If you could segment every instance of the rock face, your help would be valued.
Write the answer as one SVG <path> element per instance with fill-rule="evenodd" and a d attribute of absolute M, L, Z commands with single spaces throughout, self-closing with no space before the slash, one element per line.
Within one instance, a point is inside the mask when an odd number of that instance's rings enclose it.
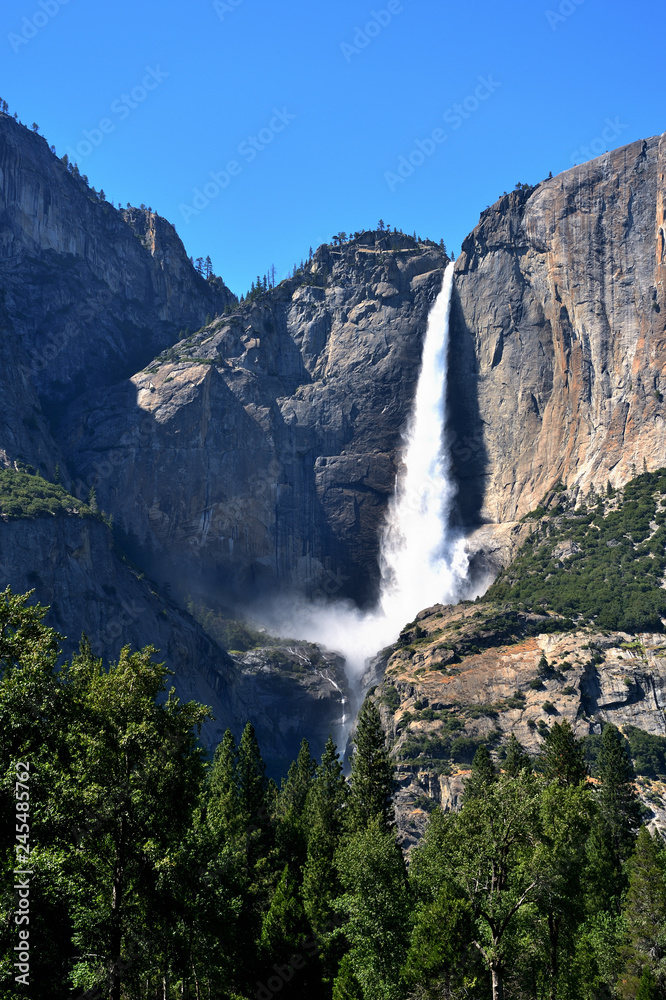
<path fill-rule="evenodd" d="M 85 395 L 71 409 L 63 434 L 72 468 L 83 483 L 95 485 L 102 507 L 111 511 L 140 548 L 142 561 L 163 579 L 228 599 L 246 599 L 282 588 L 369 600 L 376 584 L 378 543 L 386 503 L 394 487 L 401 430 L 410 411 L 430 305 L 440 289 L 446 257 L 434 244 L 418 246 L 407 237 L 367 235 L 337 252 L 323 246 L 304 272 L 179 343 L 131 379 L 104 392 Z"/>
<path fill-rule="evenodd" d="M 43 407 L 54 415 L 60 415 L 63 406 L 87 389 L 99 389 L 133 373 L 163 348 L 173 343 L 180 329 L 200 327 L 208 314 L 212 316 L 236 300 L 222 282 L 208 283 L 194 270 L 172 225 L 146 209 L 117 210 L 91 190 L 83 178 L 72 173 L 51 150 L 44 139 L 21 126 L 6 114 L 0 114 L 0 277 L 3 338 L 10 338 L 14 358 L 33 385 Z"/>
<path fill-rule="evenodd" d="M 452 450 L 461 487 L 461 510 L 467 523 L 514 521 L 536 507 L 543 494 L 560 480 L 569 486 L 627 482 L 633 465 L 641 472 L 644 459 L 650 470 L 666 464 L 665 406 L 666 380 L 666 135 L 626 146 L 541 183 L 534 190 L 511 192 L 484 213 L 457 260 L 451 335 Z"/>
<path fill-rule="evenodd" d="M 208 746 L 214 749 L 227 727 L 238 737 L 246 720 L 254 724 L 271 776 L 280 777 L 297 754 L 301 738 L 308 738 L 314 752 L 320 755 L 328 732 L 341 739 L 344 727 L 343 718 L 354 712 L 353 696 L 349 690 L 340 658 L 311 644 L 291 643 L 232 656 L 220 649 L 190 616 L 162 597 L 145 577 L 117 556 L 108 526 L 95 519 L 70 516 L 29 519 L 0 519 L 0 590 L 9 584 L 16 594 L 34 589 L 34 599 L 50 607 L 47 623 L 65 636 L 63 647 L 66 656 L 76 651 L 82 632 L 90 638 L 94 652 L 106 661 L 115 659 L 124 645 L 140 648 L 149 643 L 158 649 L 157 657 L 174 673 L 172 682 L 181 700 L 196 700 L 211 707 L 213 718 L 204 725 L 202 736 Z"/>
<path fill-rule="evenodd" d="M 547 634 L 548 616 L 520 615 L 516 631 L 503 631 L 498 608 L 482 604 L 452 607 L 435 606 L 422 612 L 398 643 L 377 660 L 365 681 L 376 684 L 370 691 L 377 700 L 398 766 L 399 790 L 396 803 L 400 830 L 406 845 L 414 843 L 425 827 L 428 806 L 457 809 L 475 749 L 482 742 L 498 749 L 512 731 L 532 756 L 537 754 L 548 726 L 568 718 L 578 737 L 601 733 L 602 723 L 611 722 L 621 728 L 634 726 L 652 735 L 666 737 L 666 641 L 663 635 L 630 636 L 623 633 L 596 633 L 593 629 Z M 638 787 L 657 824 L 666 829 L 666 783 L 642 778 Z"/>

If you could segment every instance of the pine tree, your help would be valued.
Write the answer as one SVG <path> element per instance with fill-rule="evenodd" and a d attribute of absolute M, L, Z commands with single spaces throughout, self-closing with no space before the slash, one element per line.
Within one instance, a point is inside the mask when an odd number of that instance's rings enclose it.
<path fill-rule="evenodd" d="M 303 739 L 297 760 L 291 764 L 287 777 L 282 784 L 277 803 L 277 824 L 276 840 L 284 861 L 295 872 L 300 872 L 306 860 L 308 832 L 305 814 L 306 802 L 316 771 L 316 761 L 311 757 L 308 739 Z"/>
<path fill-rule="evenodd" d="M 621 896 L 626 887 L 625 865 L 633 851 L 636 832 L 640 825 L 640 805 L 633 786 L 634 772 L 625 741 L 615 725 L 607 724 L 602 733 L 602 744 L 597 763 L 596 814 L 588 844 L 589 872 L 587 881 L 589 902 L 591 910 L 602 908 L 617 913 Z"/>
<path fill-rule="evenodd" d="M 373 819 L 378 819 L 383 829 L 390 830 L 394 823 L 393 797 L 396 787 L 393 762 L 386 746 L 385 735 L 377 706 L 371 698 L 366 698 L 359 714 L 354 741 L 354 750 L 351 766 L 351 784 L 348 807 L 348 830 L 353 831 L 364 830 Z"/>
<path fill-rule="evenodd" d="M 413 987 L 427 987 L 433 996 L 452 997 L 453 989 L 463 985 L 463 973 L 467 956 L 474 934 L 471 906 L 468 901 L 460 898 L 451 885 L 444 885 L 434 902 L 420 909 L 412 932 L 409 950 L 403 973 L 408 984 Z"/>
<path fill-rule="evenodd" d="M 507 743 L 506 754 L 503 763 L 503 769 L 505 773 L 511 777 L 516 777 L 523 771 L 531 771 L 532 767 L 532 761 L 522 745 L 517 739 L 514 733 L 511 734 Z"/>
<path fill-rule="evenodd" d="M 348 787 L 336 747 L 329 735 L 321 761 L 309 786 L 304 817 L 308 835 L 306 863 L 304 867 L 302 892 L 306 913 L 316 933 L 322 933 L 332 914 L 332 901 L 339 893 L 339 882 L 332 862 L 342 833 Z"/>
<path fill-rule="evenodd" d="M 212 261 L 209 255 L 207 255 L 204 262 L 204 272 L 206 279 L 210 279 L 213 275 L 213 270 Z"/>
<path fill-rule="evenodd" d="M 609 844 L 619 865 L 626 862 L 633 851 L 636 833 L 641 823 L 641 813 L 639 800 L 634 788 L 635 774 L 626 742 L 617 728 L 611 724 L 604 726 L 601 749 L 598 760 L 598 775 L 600 783 L 599 807 Z"/>
<path fill-rule="evenodd" d="M 243 732 L 238 749 L 238 756 L 237 773 L 241 814 L 248 825 L 265 822 L 267 818 L 266 797 L 268 785 L 265 773 L 265 766 L 260 753 L 254 727 L 248 722 Z"/>
<path fill-rule="evenodd" d="M 541 748 L 540 761 L 542 771 L 548 783 L 557 782 L 560 786 L 575 785 L 587 779 L 588 774 L 584 759 L 584 751 L 582 741 L 577 740 L 571 725 L 565 718 L 561 723 L 554 723 L 545 738 Z"/>
<path fill-rule="evenodd" d="M 261 950 L 267 965 L 274 963 L 287 963 L 291 955 L 297 952 L 300 940 L 308 930 L 303 908 L 298 896 L 296 880 L 290 873 L 288 866 L 285 865 L 268 910 L 263 917 L 260 941 Z"/>
<path fill-rule="evenodd" d="M 206 818 L 208 826 L 216 839 L 224 840 L 236 833 L 240 815 L 240 805 L 237 764 L 237 750 L 232 732 L 228 729 L 216 750 L 208 781 L 206 801 Z"/>
<path fill-rule="evenodd" d="M 202 257 L 196 258 L 195 266 L 197 273 L 203 276 L 204 266 L 204 261 Z"/>
<path fill-rule="evenodd" d="M 470 777 L 465 780 L 463 802 L 467 803 L 476 798 L 484 797 L 489 787 L 497 781 L 497 771 L 486 746 L 482 744 L 477 750 L 473 759 Z"/>

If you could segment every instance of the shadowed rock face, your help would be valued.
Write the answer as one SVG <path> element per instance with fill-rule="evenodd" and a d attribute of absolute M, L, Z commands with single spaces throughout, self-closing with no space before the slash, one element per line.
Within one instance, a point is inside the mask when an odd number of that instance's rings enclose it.
<path fill-rule="evenodd" d="M 208 283 L 194 270 L 172 225 L 147 209 L 118 210 L 98 198 L 81 178 L 73 175 L 51 150 L 45 140 L 16 123 L 10 116 L 0 113 L 0 278 L 3 339 L 11 338 L 14 356 L 36 391 L 42 406 L 54 416 L 83 391 L 110 384 L 133 373 L 163 348 L 174 342 L 180 329 L 201 326 L 207 314 L 214 315 L 236 300 L 222 282 Z"/>
<path fill-rule="evenodd" d="M 355 708 L 340 656 L 322 652 L 314 644 L 290 643 L 231 656 L 221 650 L 192 618 L 156 592 L 152 584 L 117 556 L 108 527 L 96 520 L 72 515 L 63 517 L 0 520 L 0 590 L 9 584 L 16 594 L 35 589 L 34 599 L 50 608 L 46 622 L 64 636 L 63 647 L 65 657 L 77 650 L 82 632 L 90 638 L 94 653 L 112 662 L 126 644 L 138 649 L 149 643 L 157 649 L 156 657 L 174 673 L 170 681 L 182 701 L 195 700 L 211 707 L 212 717 L 203 725 L 202 740 L 213 749 L 229 727 L 238 739 L 246 721 L 252 721 L 272 777 L 285 774 L 304 737 L 310 741 L 313 752 L 320 756 L 329 731 L 341 743 L 344 733 L 343 716 L 350 717 Z"/>
<path fill-rule="evenodd" d="M 409 238 L 368 235 L 337 252 L 321 247 L 305 275 L 291 279 L 179 344 L 130 380 L 104 392 L 86 395 L 71 410 L 63 433 L 72 464 L 83 483 L 95 483 L 99 501 L 133 537 L 155 573 L 179 586 L 183 581 L 224 598 L 246 599 L 282 588 L 369 600 L 376 586 L 378 544 L 387 500 L 393 490 L 401 433 L 411 407 L 429 309 L 440 288 L 446 257 L 434 244 L 418 246 Z"/>
<path fill-rule="evenodd" d="M 665 203 L 666 136 L 633 143 L 541 183 L 531 192 L 511 192 L 484 213 L 458 258 L 452 322 L 452 407 L 453 455 L 461 486 L 461 509 L 466 521 L 512 522 L 536 506 L 543 495 L 559 480 L 588 489 L 592 483 L 623 484 L 646 460 L 649 470 L 666 464 L 665 404 L 660 397 L 666 390 L 666 220 Z"/>

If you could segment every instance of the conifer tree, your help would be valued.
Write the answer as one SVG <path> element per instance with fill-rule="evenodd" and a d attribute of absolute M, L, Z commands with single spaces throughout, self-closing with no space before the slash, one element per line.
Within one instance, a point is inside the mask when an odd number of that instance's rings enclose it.
<path fill-rule="evenodd" d="M 540 761 L 542 772 L 549 783 L 556 782 L 561 786 L 575 785 L 587 779 L 588 774 L 584 759 L 584 753 L 582 741 L 577 740 L 569 720 L 565 719 L 560 723 L 555 722 L 548 732 L 541 746 Z"/>
<path fill-rule="evenodd" d="M 404 977 L 410 986 L 432 989 L 432 996 L 452 997 L 452 990 L 462 985 L 464 965 L 472 941 L 474 929 L 471 906 L 468 901 L 461 898 L 451 885 L 447 884 L 441 890 L 434 902 L 420 909 L 412 932 L 409 950 L 403 972 Z"/>
<path fill-rule="evenodd" d="M 483 797 L 489 788 L 497 779 L 497 771 L 486 746 L 482 744 L 477 750 L 473 759 L 470 777 L 465 780 L 463 802 L 467 803 L 476 798 Z"/>
<path fill-rule="evenodd" d="M 598 760 L 598 775 L 600 783 L 599 807 L 608 843 L 618 864 L 626 862 L 631 855 L 635 841 L 636 833 L 641 823 L 641 812 L 638 797 L 634 788 L 635 774 L 626 742 L 615 725 L 609 724 L 604 727 L 601 749 Z"/>
<path fill-rule="evenodd" d="M 216 837 L 226 840 L 236 832 L 240 814 L 240 805 L 237 760 L 237 750 L 232 732 L 227 729 L 222 741 L 217 747 L 208 781 L 206 805 L 206 817 L 208 826 Z"/>
<path fill-rule="evenodd" d="M 336 747 L 329 735 L 322 758 L 308 792 L 305 811 L 305 821 L 308 833 L 307 856 L 303 876 L 303 897 L 305 909 L 315 933 L 322 934 L 332 916 L 332 902 L 339 893 L 341 887 L 332 861 L 343 829 L 346 800 L 348 795 L 348 787 Z"/>
<path fill-rule="evenodd" d="M 378 819 L 383 829 L 390 830 L 394 824 L 393 796 L 396 788 L 393 762 L 386 747 L 385 735 L 378 709 L 373 700 L 366 698 L 358 717 L 351 768 L 351 784 L 348 807 L 348 830 L 353 831 L 363 830 L 374 819 Z"/>
<path fill-rule="evenodd" d="M 531 771 L 532 767 L 532 761 L 522 745 L 518 740 L 513 732 L 512 732 L 507 743 L 506 754 L 503 763 L 503 769 L 505 773 L 511 777 L 516 777 L 523 771 Z"/>
<path fill-rule="evenodd" d="M 621 895 L 626 887 L 625 865 L 633 851 L 635 836 L 640 824 L 640 805 L 633 786 L 634 772 L 625 741 L 615 725 L 607 724 L 602 733 L 602 744 L 597 763 L 596 815 L 588 845 L 589 873 L 587 884 L 590 909 L 601 907 L 618 914 Z"/>
<path fill-rule="evenodd" d="M 260 945 L 263 956 L 268 965 L 275 962 L 287 963 L 291 955 L 298 950 L 300 940 L 307 931 L 307 924 L 302 905 L 299 899 L 295 877 L 290 872 L 286 865 L 282 872 L 268 910 L 263 916 L 260 940 Z"/>
<path fill-rule="evenodd" d="M 248 722 L 243 732 L 238 749 L 238 761 L 237 768 L 240 808 L 241 815 L 248 825 L 257 823 L 266 819 L 266 796 L 268 784 L 265 774 L 265 766 L 260 753 L 258 744 L 253 726 Z"/>
<path fill-rule="evenodd" d="M 311 757 L 308 740 L 303 738 L 297 760 L 292 762 L 279 794 L 277 806 L 277 843 L 284 860 L 295 872 L 301 870 L 306 860 L 308 831 L 305 814 L 306 800 L 316 772 L 316 761 Z"/>
<path fill-rule="evenodd" d="M 401 994 L 398 988 L 400 970 L 407 953 L 410 902 L 404 860 L 393 833 L 388 831 L 380 815 L 374 815 L 367 824 L 343 840 L 334 861 L 345 892 L 338 902 L 338 908 L 349 917 L 343 932 L 351 946 L 342 970 L 341 982 L 334 984 L 333 997 L 345 997 L 342 986 L 349 990 L 349 982 L 361 984 L 363 1000 L 397 1000 Z"/>

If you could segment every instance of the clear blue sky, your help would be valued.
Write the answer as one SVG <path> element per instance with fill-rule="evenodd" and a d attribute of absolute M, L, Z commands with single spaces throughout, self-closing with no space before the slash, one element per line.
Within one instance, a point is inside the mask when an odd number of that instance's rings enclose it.
<path fill-rule="evenodd" d="M 450 3 L 439 0 L 354 0 L 321 4 L 259 0 L 94 0 L 15 0 L 0 10 L 2 61 L 0 95 L 28 126 L 34 121 L 60 154 L 78 145 L 80 169 L 115 202 L 146 203 L 174 223 L 190 255 L 211 255 L 214 267 L 236 293 L 245 292 L 254 276 L 274 263 L 278 277 L 335 232 L 374 227 L 379 218 L 406 231 L 444 241 L 455 253 L 485 207 L 518 181 L 535 182 L 604 150 L 666 130 L 662 45 L 666 23 L 663 0 L 527 0 Z M 395 180 L 400 163 L 409 176 Z"/>

